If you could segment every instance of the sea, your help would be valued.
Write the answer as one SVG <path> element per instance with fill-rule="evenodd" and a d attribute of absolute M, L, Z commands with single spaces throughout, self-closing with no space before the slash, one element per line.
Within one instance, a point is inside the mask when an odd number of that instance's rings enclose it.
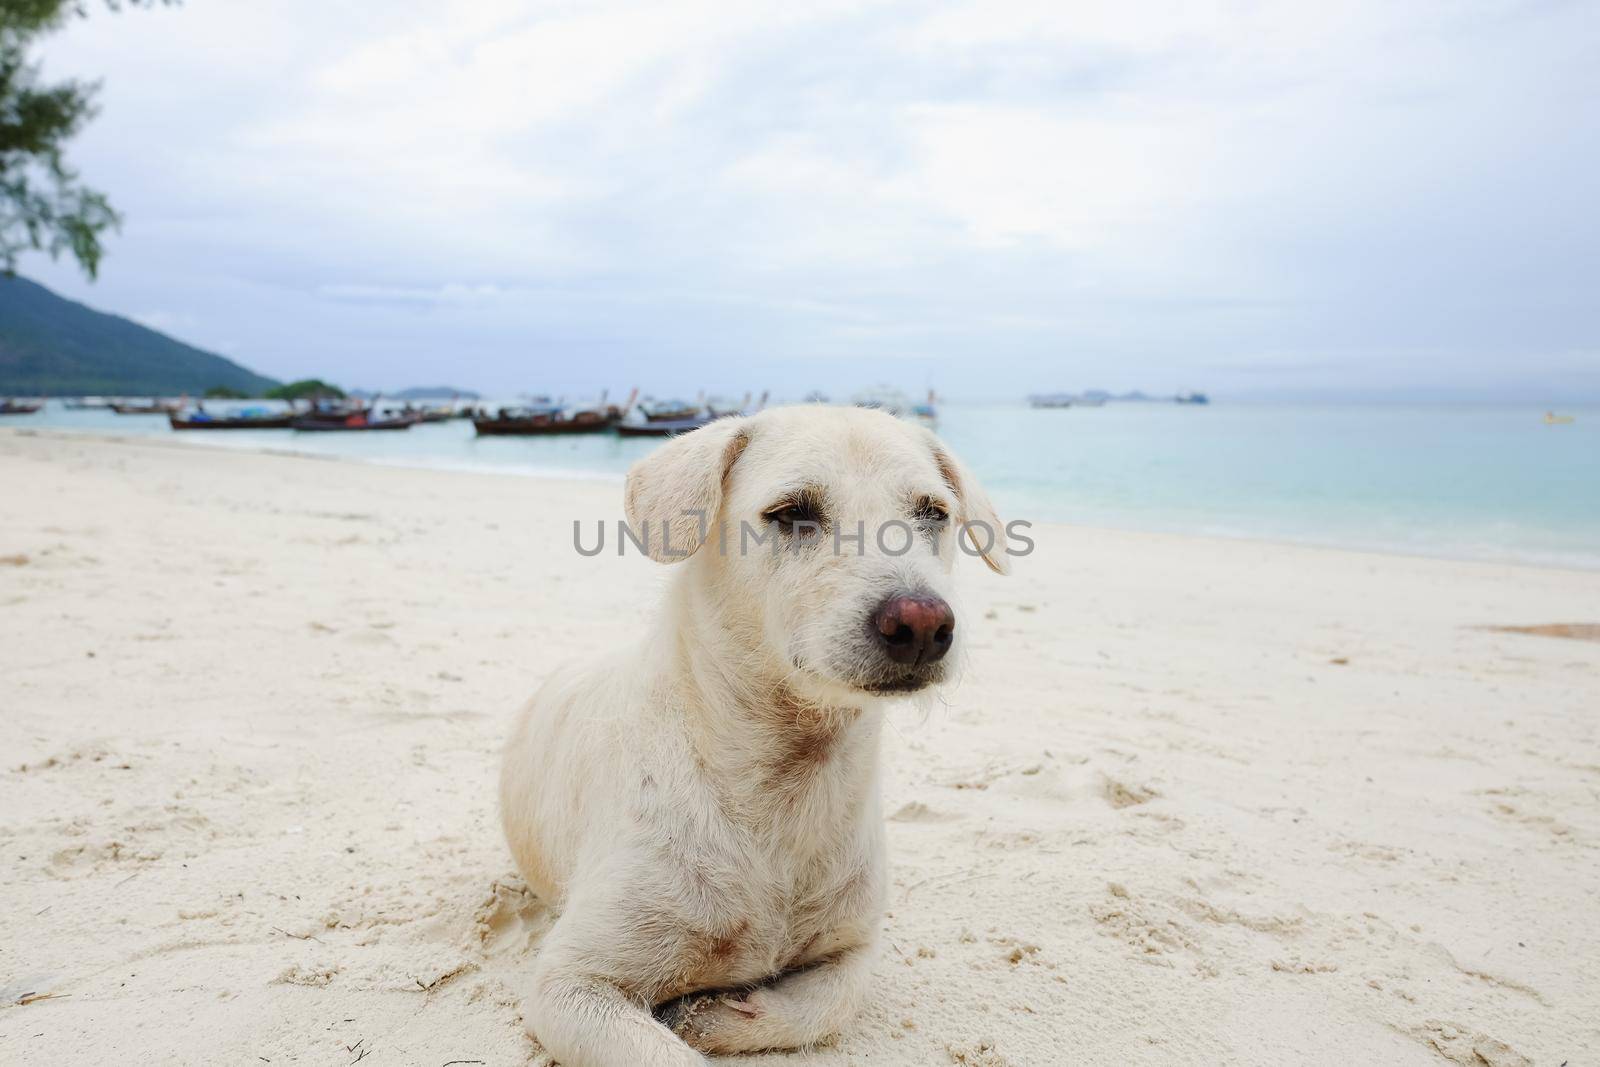
<path fill-rule="evenodd" d="M 1375 406 L 1213 402 L 1204 406 L 1135 401 L 1064 409 L 1034 409 L 1022 404 L 943 404 L 936 429 L 988 489 L 1004 519 L 1266 540 L 1448 558 L 1600 569 L 1600 408 L 1566 409 L 1573 423 L 1547 425 L 1542 409 L 1488 406 Z M 0 427 L 57 429 L 90 434 L 169 437 L 187 446 L 291 451 L 380 464 L 519 475 L 621 479 L 629 466 L 661 442 L 610 435 L 477 438 L 469 420 L 423 425 L 392 433 L 297 433 L 293 431 L 173 432 L 161 416 L 120 416 L 105 410 L 73 411 L 52 400 L 36 415 L 5 417 Z"/>

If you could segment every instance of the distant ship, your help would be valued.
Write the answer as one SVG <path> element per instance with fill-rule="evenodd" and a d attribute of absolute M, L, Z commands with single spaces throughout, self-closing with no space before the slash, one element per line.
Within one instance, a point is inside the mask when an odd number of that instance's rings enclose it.
<path fill-rule="evenodd" d="M 705 401 L 706 411 L 713 417 L 721 417 L 733 415 L 750 415 L 765 409 L 770 393 L 765 390 L 752 408 L 752 392 L 745 393 L 742 400 L 713 396 Z"/>
<path fill-rule="evenodd" d="M 1205 405 L 1209 403 L 1209 398 L 1205 393 L 1192 391 L 1177 394 L 1174 398 L 1174 402 L 1180 404 Z"/>
<path fill-rule="evenodd" d="M 1031 407 L 1045 409 L 1054 409 L 1074 407 L 1102 407 L 1111 395 L 1096 389 L 1079 394 L 1060 393 L 1032 394 L 1027 398 Z"/>
<path fill-rule="evenodd" d="M 930 389 L 926 403 L 914 403 L 904 392 L 885 385 L 857 393 L 851 400 L 854 405 L 860 407 L 881 410 L 898 418 L 909 419 L 931 427 L 937 423 L 936 395 Z"/>

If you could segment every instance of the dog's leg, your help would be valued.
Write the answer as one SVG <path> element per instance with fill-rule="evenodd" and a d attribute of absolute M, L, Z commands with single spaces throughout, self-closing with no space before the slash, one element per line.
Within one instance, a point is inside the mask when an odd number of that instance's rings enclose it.
<path fill-rule="evenodd" d="M 876 958 L 876 946 L 863 945 L 850 949 L 744 993 L 726 993 L 682 1000 L 668 1011 L 667 1020 L 687 1043 L 705 1053 L 721 1054 L 804 1047 L 833 1036 L 857 1013 L 870 985 L 871 971 Z"/>
<path fill-rule="evenodd" d="M 705 1067 L 705 1060 L 652 1016 L 649 1005 L 625 993 L 612 979 L 597 974 L 583 962 L 606 956 L 604 952 L 587 953 L 572 934 L 573 926 L 561 930 L 570 916 L 562 917 L 540 948 L 532 992 L 522 1005 L 524 1025 L 562 1067 Z"/>

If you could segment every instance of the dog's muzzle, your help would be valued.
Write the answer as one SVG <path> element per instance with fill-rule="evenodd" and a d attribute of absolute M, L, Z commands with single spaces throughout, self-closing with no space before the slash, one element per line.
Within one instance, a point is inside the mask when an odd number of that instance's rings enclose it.
<path fill-rule="evenodd" d="M 873 692 L 888 693 L 916 691 L 942 679 L 944 670 L 939 664 L 952 647 L 955 627 L 954 611 L 946 601 L 932 593 L 894 595 L 881 603 L 869 618 L 869 641 L 877 653 L 878 663 L 872 679 L 861 684 L 863 688 Z"/>

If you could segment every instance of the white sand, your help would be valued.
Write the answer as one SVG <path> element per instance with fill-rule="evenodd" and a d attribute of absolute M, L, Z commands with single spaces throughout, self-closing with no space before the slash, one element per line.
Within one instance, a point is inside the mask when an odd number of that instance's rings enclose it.
<path fill-rule="evenodd" d="M 756 1062 L 917 1065 L 1593 1063 L 1600 1029 L 1600 643 L 1486 631 L 1483 625 L 1600 622 L 1600 575 L 1050 526 L 1010 580 L 964 566 L 972 668 L 939 713 L 896 715 L 886 745 L 893 884 L 880 986 L 867 1012 L 836 1047 Z M 618 517 L 617 485 L 426 472 L 188 447 L 0 431 L 0 1061 L 9 1064 L 541 1063 L 514 1007 L 546 917 L 516 879 L 493 816 L 495 760 L 509 714 L 560 660 L 630 635 L 669 571 L 639 558 L 586 560 L 571 550 L 571 518 Z"/>

